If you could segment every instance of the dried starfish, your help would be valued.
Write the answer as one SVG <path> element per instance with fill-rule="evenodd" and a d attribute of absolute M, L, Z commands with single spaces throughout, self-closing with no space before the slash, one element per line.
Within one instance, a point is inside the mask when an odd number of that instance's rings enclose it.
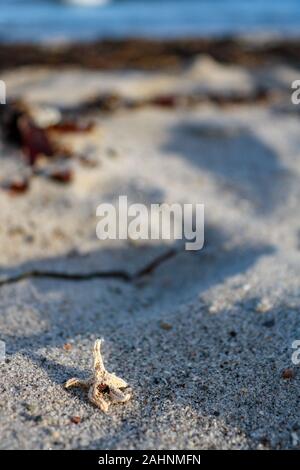
<path fill-rule="evenodd" d="M 114 374 L 107 371 L 104 366 L 100 350 L 101 346 L 101 340 L 97 339 L 94 344 L 93 355 L 94 360 L 93 367 L 94 373 L 89 379 L 85 380 L 74 378 L 68 380 L 65 384 L 65 388 L 76 387 L 81 387 L 89 390 L 88 397 L 90 401 L 104 412 L 108 412 L 109 404 L 104 397 L 107 393 L 112 402 L 126 403 L 131 397 L 131 391 L 122 391 L 121 389 L 127 388 L 128 384 L 122 379 L 118 377 Z"/>

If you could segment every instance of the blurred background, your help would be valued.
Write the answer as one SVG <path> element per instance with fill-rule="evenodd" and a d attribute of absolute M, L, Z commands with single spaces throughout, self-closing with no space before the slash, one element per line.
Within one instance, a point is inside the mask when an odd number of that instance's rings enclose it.
<path fill-rule="evenodd" d="M 241 34 L 284 35 L 296 34 L 299 30 L 300 22 L 300 4 L 298 0 L 140 0 L 1 0 L 0 29 L 0 39 L 6 41 L 39 40 L 73 40 L 92 39 L 104 37 L 144 36 L 159 37 L 223 35 Z"/>

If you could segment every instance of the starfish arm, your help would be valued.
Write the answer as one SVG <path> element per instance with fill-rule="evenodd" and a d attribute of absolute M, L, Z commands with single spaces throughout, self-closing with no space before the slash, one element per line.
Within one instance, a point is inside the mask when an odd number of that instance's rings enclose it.
<path fill-rule="evenodd" d="M 129 392 L 124 392 L 113 386 L 111 386 L 110 389 L 109 393 L 111 400 L 115 402 L 124 403 L 128 401 L 131 397 L 131 393 Z"/>
<path fill-rule="evenodd" d="M 91 383 L 90 379 L 86 380 L 82 380 L 77 378 L 70 378 L 65 384 L 65 388 L 76 387 L 88 388 L 90 387 Z"/>
<path fill-rule="evenodd" d="M 105 369 L 101 354 L 101 341 L 102 340 L 98 339 L 95 341 L 93 353 L 94 362 L 93 366 L 95 373 L 97 372 L 101 372 L 105 371 Z"/>
<path fill-rule="evenodd" d="M 128 387 L 128 383 L 126 381 L 112 373 L 108 373 L 107 371 L 105 378 L 108 385 L 108 386 L 116 388 L 124 388 Z"/>
<path fill-rule="evenodd" d="M 109 405 L 105 400 L 101 394 L 97 390 L 96 384 L 90 388 L 88 396 L 91 403 L 92 403 L 105 413 L 108 411 Z"/>

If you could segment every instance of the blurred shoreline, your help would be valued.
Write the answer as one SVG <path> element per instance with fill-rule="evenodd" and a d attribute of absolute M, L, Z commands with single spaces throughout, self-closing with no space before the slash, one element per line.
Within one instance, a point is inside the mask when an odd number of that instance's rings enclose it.
<path fill-rule="evenodd" d="M 90 69 L 108 70 L 129 69 L 154 70 L 163 70 L 180 68 L 199 55 L 205 54 L 222 63 L 230 63 L 245 66 L 267 65 L 271 63 L 283 63 L 292 65 L 296 67 L 300 67 L 300 37 L 289 39 L 282 38 L 272 39 L 252 38 L 244 39 L 232 37 L 219 39 L 213 38 L 196 38 L 159 40 L 155 39 L 131 38 L 125 39 L 101 40 L 89 42 L 81 42 L 49 44 L 23 43 L 0 43 L 0 71 L 28 65 L 35 66 L 49 66 L 53 67 L 64 66 L 75 66 Z"/>

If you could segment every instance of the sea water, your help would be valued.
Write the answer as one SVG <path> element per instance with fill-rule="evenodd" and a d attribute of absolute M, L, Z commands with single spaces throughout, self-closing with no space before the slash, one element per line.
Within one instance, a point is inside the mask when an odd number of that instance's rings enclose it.
<path fill-rule="evenodd" d="M 88 40 L 96 38 L 145 37 L 222 36 L 227 35 L 297 35 L 300 31 L 300 0 L 138 0 L 0 0 L 0 40 L 11 41 L 25 41 Z"/>

